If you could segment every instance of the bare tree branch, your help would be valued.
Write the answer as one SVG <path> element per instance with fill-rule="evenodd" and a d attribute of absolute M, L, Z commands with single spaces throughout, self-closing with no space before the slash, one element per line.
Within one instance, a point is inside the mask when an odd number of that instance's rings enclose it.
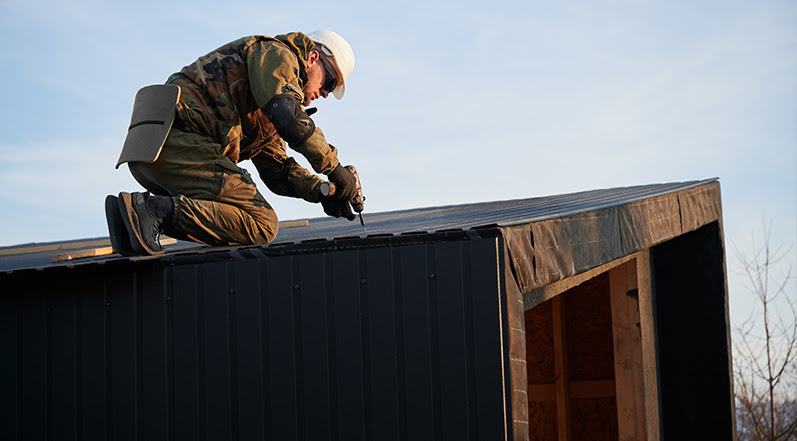
<path fill-rule="evenodd" d="M 753 251 L 747 255 L 734 248 L 743 275 L 747 278 L 749 291 L 755 296 L 759 309 L 753 308 L 746 319 L 734 326 L 736 333 L 734 344 L 734 365 L 735 394 L 737 402 L 737 436 L 740 441 L 797 441 L 797 354 L 797 293 L 790 291 L 793 280 L 791 264 L 778 276 L 781 261 L 788 256 L 794 246 L 771 245 L 771 224 L 764 222 L 763 241 L 759 246 L 753 236 Z"/>

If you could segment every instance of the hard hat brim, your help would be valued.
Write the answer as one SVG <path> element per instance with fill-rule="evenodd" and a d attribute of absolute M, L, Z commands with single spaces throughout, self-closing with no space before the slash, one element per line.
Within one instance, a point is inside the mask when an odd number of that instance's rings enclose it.
<path fill-rule="evenodd" d="M 345 90 L 345 85 L 342 81 L 332 92 L 336 99 L 340 100 L 344 96 Z"/>

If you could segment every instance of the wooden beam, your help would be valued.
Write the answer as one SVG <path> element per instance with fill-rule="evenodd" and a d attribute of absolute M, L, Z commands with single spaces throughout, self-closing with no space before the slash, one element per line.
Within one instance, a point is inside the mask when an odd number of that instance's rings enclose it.
<path fill-rule="evenodd" d="M 4 256 L 35 253 L 51 251 L 57 251 L 67 249 L 82 248 L 110 246 L 110 239 L 100 239 L 97 240 L 70 242 L 51 244 L 24 246 L 17 246 L 0 249 L 0 256 Z"/>
<path fill-rule="evenodd" d="M 570 383 L 570 399 L 576 399 L 597 398 L 612 397 L 616 397 L 616 384 L 615 380 L 594 380 L 590 381 L 578 381 Z"/>
<path fill-rule="evenodd" d="M 112 254 L 112 253 L 105 253 L 107 247 L 111 245 L 109 239 L 100 239 L 96 240 L 67 242 L 51 244 L 14 246 L 0 248 L 0 256 L 5 256 L 27 254 L 37 253 L 51 251 L 57 251 L 69 249 L 81 249 L 81 251 L 89 251 L 89 249 L 94 249 L 103 254 L 97 254 L 89 256 L 88 254 L 81 257 L 92 257 L 101 255 Z M 279 221 L 279 228 L 284 229 L 308 226 L 310 220 L 304 219 L 305 220 Z M 62 257 L 72 254 L 73 256 L 79 252 L 74 252 L 60 254 L 58 259 L 65 260 L 69 260 Z M 162 241 L 167 240 L 172 240 L 169 244 L 176 243 L 176 239 L 167 238 L 163 236 Z M 56 261 L 54 257 L 53 261 Z"/>
<path fill-rule="evenodd" d="M 585 381 L 571 381 L 569 384 L 569 398 L 574 399 L 599 398 L 612 398 L 616 396 L 616 387 L 615 380 L 589 380 Z M 552 383 L 546 384 L 528 384 L 528 391 L 529 401 L 552 401 L 556 400 L 556 384 Z"/>
<path fill-rule="evenodd" d="M 657 441 L 661 439 L 660 429 L 658 367 L 656 352 L 655 324 L 653 312 L 652 285 L 650 250 L 640 252 L 636 261 L 637 266 L 638 296 L 643 371 L 645 418 L 647 435 L 645 439 L 649 441 Z"/>
<path fill-rule="evenodd" d="M 304 220 L 284 221 L 280 221 L 279 224 L 278 228 L 281 229 L 293 228 L 298 227 L 308 226 L 310 221 L 306 219 Z"/>
<path fill-rule="evenodd" d="M 635 259 L 637 255 L 636 253 L 615 260 L 605 264 L 578 274 L 569 277 L 533 290 L 523 295 L 524 309 L 527 311 L 536 306 L 585 282 L 618 266 Z"/>
<path fill-rule="evenodd" d="M 615 374 L 619 441 L 630 441 L 646 439 L 643 366 L 639 316 L 636 262 L 631 260 L 609 271 Z"/>
<path fill-rule="evenodd" d="M 56 254 L 52 255 L 52 261 L 55 262 L 66 261 L 76 259 L 84 258 L 101 256 L 110 255 L 114 253 L 114 249 L 111 247 L 101 247 L 103 248 L 98 248 L 74 251 L 66 253 Z"/>
<path fill-rule="evenodd" d="M 558 296 L 553 298 L 552 308 L 553 312 L 553 335 L 555 366 L 555 392 L 556 403 L 558 432 L 560 441 L 569 441 L 573 439 L 570 428 L 571 412 L 570 406 L 569 377 L 569 366 L 567 352 L 566 317 L 566 310 L 563 296 Z"/>
<path fill-rule="evenodd" d="M 66 253 L 53 254 L 51 258 L 53 262 L 58 262 L 84 258 L 111 255 L 116 251 L 110 246 L 108 247 L 94 248 L 71 251 Z M 177 240 L 173 238 L 162 236 L 160 242 L 164 246 L 176 244 Z"/>

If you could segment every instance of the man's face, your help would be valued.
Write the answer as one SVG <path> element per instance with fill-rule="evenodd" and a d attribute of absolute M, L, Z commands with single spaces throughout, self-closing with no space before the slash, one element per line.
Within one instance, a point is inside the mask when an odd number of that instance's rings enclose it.
<path fill-rule="evenodd" d="M 325 98 L 332 92 L 325 87 L 334 84 L 335 79 L 328 73 L 324 65 L 324 60 L 320 57 L 324 57 L 317 50 L 312 50 L 308 58 L 307 69 L 308 78 L 303 90 L 305 97 L 303 104 L 305 107 L 312 101 L 320 97 Z"/>

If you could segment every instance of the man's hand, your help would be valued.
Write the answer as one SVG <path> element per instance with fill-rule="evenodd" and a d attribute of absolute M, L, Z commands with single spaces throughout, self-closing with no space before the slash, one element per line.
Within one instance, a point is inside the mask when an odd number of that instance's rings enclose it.
<path fill-rule="evenodd" d="M 343 217 L 351 221 L 355 220 L 355 216 L 352 211 L 348 200 L 344 200 L 334 199 L 330 197 L 321 197 L 321 203 L 326 214 L 333 217 Z"/>
<path fill-rule="evenodd" d="M 357 180 L 351 172 L 340 164 L 335 168 L 332 172 L 328 174 L 329 179 L 334 183 L 336 187 L 335 192 L 332 198 L 347 201 L 353 199 L 357 193 Z"/>

